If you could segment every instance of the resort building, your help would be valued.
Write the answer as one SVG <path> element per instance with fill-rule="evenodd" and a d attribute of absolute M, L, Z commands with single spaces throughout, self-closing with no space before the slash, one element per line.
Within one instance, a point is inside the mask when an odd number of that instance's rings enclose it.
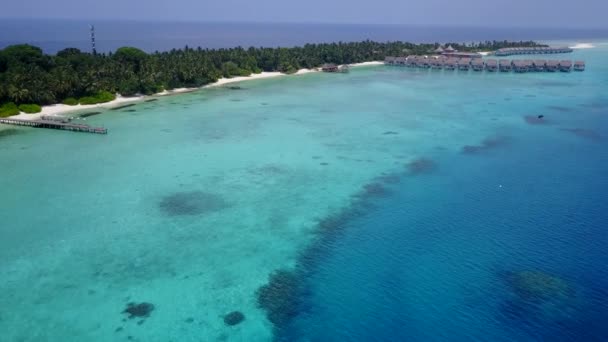
<path fill-rule="evenodd" d="M 574 70 L 577 71 L 584 71 L 585 69 L 585 62 L 583 61 L 576 61 L 574 64 Z"/>

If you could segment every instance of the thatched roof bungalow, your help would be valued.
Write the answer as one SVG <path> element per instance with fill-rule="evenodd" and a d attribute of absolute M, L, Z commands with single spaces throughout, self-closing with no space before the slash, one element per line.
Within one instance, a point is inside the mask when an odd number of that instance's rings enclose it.
<path fill-rule="evenodd" d="M 574 70 L 577 71 L 584 71 L 585 69 L 585 62 L 583 61 L 576 61 L 574 64 Z"/>

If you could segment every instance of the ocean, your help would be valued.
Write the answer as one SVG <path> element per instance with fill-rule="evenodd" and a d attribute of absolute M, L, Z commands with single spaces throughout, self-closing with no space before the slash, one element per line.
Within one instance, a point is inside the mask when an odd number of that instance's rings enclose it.
<path fill-rule="evenodd" d="M 95 25 L 97 51 L 102 52 L 113 51 L 122 46 L 134 46 L 149 52 L 170 50 L 174 48 L 192 47 L 213 48 L 228 48 L 237 46 L 274 47 L 281 46 L 286 47 L 299 46 L 309 43 L 328 43 L 342 41 L 346 42 L 367 40 L 384 41 L 408 41 L 417 43 L 440 42 L 452 42 L 465 43 L 489 40 L 556 40 L 565 39 L 600 40 L 608 36 L 608 29 L 569 29 L 561 27 L 551 28 L 507 28 L 426 26 L 293 23 L 187 22 L 157 22 L 135 21 L 24 19 L 2 19 L 0 23 L 0 48 L 13 44 L 29 43 L 41 47 L 46 53 L 55 53 L 67 47 L 75 47 L 87 52 L 91 50 L 89 25 Z"/>
<path fill-rule="evenodd" d="M 586 60 L 585 72 L 524 74 L 421 70 L 384 66 L 353 67 L 348 74 L 313 73 L 242 82 L 236 87 L 207 88 L 75 120 L 109 129 L 106 135 L 1 126 L 0 131 L 0 341 L 587 341 L 608 341 L 608 232 L 608 149 L 608 40 L 595 39 L 592 48 L 546 58 Z M 586 41 L 562 40 L 567 46 Z"/>

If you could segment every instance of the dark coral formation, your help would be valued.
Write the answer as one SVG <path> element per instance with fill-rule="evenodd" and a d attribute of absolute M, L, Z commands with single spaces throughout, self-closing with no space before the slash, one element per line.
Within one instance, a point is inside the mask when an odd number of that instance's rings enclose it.
<path fill-rule="evenodd" d="M 228 88 L 226 89 L 235 90 L 242 90 L 246 89 L 239 86 L 229 86 L 225 88 Z"/>
<path fill-rule="evenodd" d="M 581 128 L 572 128 L 570 129 L 562 129 L 562 131 L 570 132 L 571 133 L 582 138 L 589 139 L 589 140 L 598 141 L 602 139 L 602 136 L 594 130 Z"/>
<path fill-rule="evenodd" d="M 528 115 L 524 116 L 524 121 L 525 119 L 526 123 L 534 125 L 545 124 L 547 123 L 547 120 L 544 119 L 544 115 L 536 115 L 538 116 L 531 115 Z"/>
<path fill-rule="evenodd" d="M 132 103 L 133 104 L 127 104 L 119 106 L 114 107 L 109 110 L 115 111 L 126 108 L 131 107 L 136 105 Z"/>
<path fill-rule="evenodd" d="M 101 112 L 97 111 L 93 111 L 95 112 L 89 112 L 80 114 L 79 116 L 80 118 L 84 118 L 97 115 L 101 114 Z"/>
<path fill-rule="evenodd" d="M 268 320 L 274 324 L 278 328 L 285 326 L 288 322 L 296 316 L 298 312 L 298 308 L 300 287 L 300 280 L 294 271 L 279 270 L 270 275 L 268 284 L 264 285 L 257 290 L 257 300 L 259 307 L 265 310 Z"/>
<path fill-rule="evenodd" d="M 219 195 L 198 191 L 192 191 L 190 192 L 180 192 L 169 195 L 162 199 L 159 205 L 160 209 L 169 216 L 176 216 L 195 215 L 206 214 L 222 210 L 230 206 L 229 204 Z"/>
<path fill-rule="evenodd" d="M 567 281 L 557 276 L 538 270 L 525 270 L 523 271 L 507 273 L 504 279 L 512 294 L 510 298 L 506 300 L 502 307 L 502 312 L 507 318 L 526 321 L 535 320 L 548 322 L 549 320 L 553 322 L 558 321 L 564 323 L 572 319 L 576 312 L 575 308 L 577 304 L 575 290 Z"/>
<path fill-rule="evenodd" d="M 385 174 L 377 179 L 380 181 L 381 181 L 386 184 L 396 184 L 400 182 L 401 180 L 401 178 L 399 174 L 393 173 L 395 174 Z"/>
<path fill-rule="evenodd" d="M 22 134 L 23 132 L 22 130 L 11 128 L 8 129 L 0 130 L 0 139 L 11 136 Z"/>
<path fill-rule="evenodd" d="M 410 174 L 414 175 L 425 174 L 429 173 L 435 170 L 437 166 L 435 162 L 429 159 L 425 158 L 419 158 L 410 162 L 406 166 Z"/>
<path fill-rule="evenodd" d="M 504 145 L 509 141 L 507 137 L 498 136 L 500 137 L 487 138 L 483 140 L 481 145 L 465 145 L 462 149 L 462 153 L 467 154 L 474 154 L 478 153 Z"/>
<path fill-rule="evenodd" d="M 510 278 L 510 284 L 515 294 L 520 298 L 527 301 L 541 302 L 550 300 L 567 298 L 572 295 L 571 289 L 567 282 L 559 277 L 535 270 L 528 270 L 515 273 L 512 274 Z"/>
<path fill-rule="evenodd" d="M 224 316 L 224 323 L 229 326 L 234 326 L 239 324 L 245 320 L 245 315 L 239 311 L 233 311 Z"/>
<path fill-rule="evenodd" d="M 126 309 L 122 313 L 128 314 L 130 319 L 137 317 L 142 317 L 147 318 L 155 308 L 154 304 L 144 302 L 137 304 L 132 302 L 128 303 Z"/>
<path fill-rule="evenodd" d="M 358 197 L 362 198 L 379 197 L 385 197 L 389 195 L 390 194 L 390 190 L 380 183 L 378 182 L 371 182 L 373 183 L 366 184 L 363 188 L 361 192 L 359 193 Z"/>
<path fill-rule="evenodd" d="M 392 131 L 387 131 L 382 134 L 384 135 L 396 135 L 400 133 L 393 131 Z"/>

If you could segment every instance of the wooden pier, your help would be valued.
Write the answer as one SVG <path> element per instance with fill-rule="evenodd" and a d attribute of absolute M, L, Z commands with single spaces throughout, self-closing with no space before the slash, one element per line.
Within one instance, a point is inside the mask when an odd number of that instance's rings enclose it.
<path fill-rule="evenodd" d="M 485 71 L 490 72 L 495 72 L 499 71 L 505 73 L 513 71 L 517 73 L 538 72 L 555 72 L 585 71 L 585 61 L 577 61 L 573 63 L 569 60 L 542 60 L 520 59 L 513 60 L 507 59 L 456 58 L 441 56 L 432 57 L 414 56 L 407 57 L 386 57 L 385 61 L 385 65 L 405 66 L 406 67 L 427 69 L 466 72 L 470 70 L 477 72 Z"/>
<path fill-rule="evenodd" d="M 25 126 L 37 128 L 41 128 L 54 129 L 64 130 L 76 132 L 80 132 L 100 134 L 107 134 L 107 129 L 100 127 L 94 127 L 84 124 L 75 124 L 61 120 L 51 120 L 47 119 L 35 120 L 31 120 L 8 118 L 0 118 L 0 124 L 4 124 L 21 126 Z"/>

